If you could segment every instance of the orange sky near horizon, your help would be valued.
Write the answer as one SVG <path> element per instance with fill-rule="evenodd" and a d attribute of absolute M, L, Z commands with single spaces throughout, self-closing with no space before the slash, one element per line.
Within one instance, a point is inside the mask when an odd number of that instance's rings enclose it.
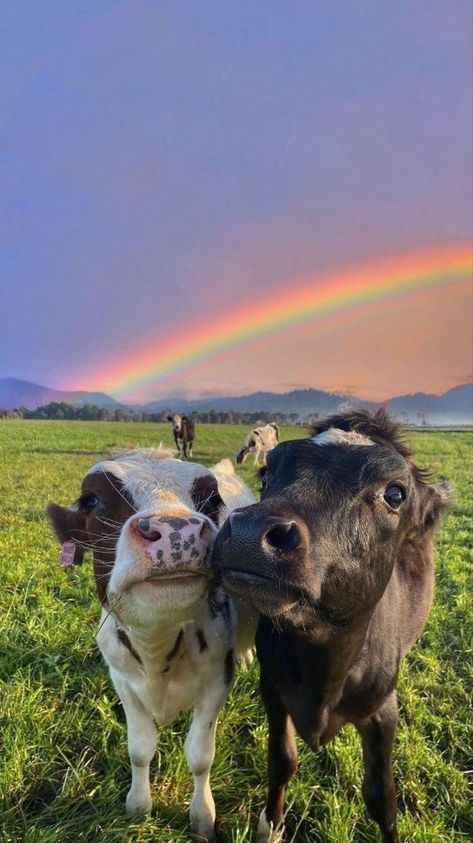
<path fill-rule="evenodd" d="M 236 349 L 230 349 L 160 381 L 155 388 L 128 395 L 123 399 L 143 400 L 164 395 L 192 398 L 210 394 L 235 395 L 262 390 L 282 392 L 309 387 L 353 395 L 366 400 L 383 401 L 396 395 L 420 391 L 440 394 L 455 386 L 473 380 L 473 287 L 471 281 L 465 279 L 447 287 L 417 291 L 405 297 L 360 305 L 348 311 L 336 313 L 322 321 L 315 319 L 269 336 L 258 338 Z"/>

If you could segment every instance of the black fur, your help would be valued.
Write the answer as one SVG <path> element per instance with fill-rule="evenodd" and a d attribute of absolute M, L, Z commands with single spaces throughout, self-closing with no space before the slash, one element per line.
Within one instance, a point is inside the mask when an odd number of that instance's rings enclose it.
<path fill-rule="evenodd" d="M 364 434 L 376 444 L 316 444 L 310 439 L 283 442 L 268 454 L 261 502 L 233 513 L 217 537 L 213 558 L 227 589 L 252 602 L 262 615 L 255 640 L 261 669 L 261 689 L 269 724 L 269 790 L 265 819 L 277 827 L 283 815 L 285 788 L 298 763 L 293 727 L 316 752 L 348 722 L 353 723 L 361 736 L 365 771 L 363 794 L 369 814 L 379 824 L 384 843 L 397 842 L 396 803 L 391 761 L 392 744 L 397 723 L 396 682 L 400 661 L 422 630 L 429 611 L 433 585 L 432 532 L 448 504 L 451 490 L 447 484 L 427 485 L 425 473 L 414 464 L 401 427 L 382 410 L 375 414 L 359 411 L 335 415 L 317 423 L 311 430 L 312 437 L 332 427 Z M 388 488 L 399 488 L 401 503 L 391 506 Z"/>

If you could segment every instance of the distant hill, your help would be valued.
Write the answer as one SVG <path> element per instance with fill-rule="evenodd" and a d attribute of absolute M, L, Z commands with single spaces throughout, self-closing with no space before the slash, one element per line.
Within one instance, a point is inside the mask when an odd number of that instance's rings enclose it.
<path fill-rule="evenodd" d="M 362 400 L 356 397 L 313 389 L 303 389 L 281 394 L 262 391 L 240 396 L 207 398 L 192 400 L 171 397 L 150 402 L 143 406 L 133 405 L 133 409 L 140 410 L 150 413 L 169 409 L 175 412 L 209 411 L 226 412 L 231 410 L 245 412 L 295 413 L 303 418 L 311 414 L 326 415 L 348 406 L 376 410 L 381 404 Z M 395 397 L 384 403 L 395 414 L 414 424 L 448 425 L 463 424 L 473 424 L 473 384 L 460 385 L 439 396 L 421 393 Z M 124 408 L 123 404 L 104 393 L 83 391 L 62 391 L 13 378 L 0 379 L 0 408 L 11 409 L 24 406 L 31 410 L 53 401 L 65 402 L 78 406 L 88 403 L 113 409 Z"/>
<path fill-rule="evenodd" d="M 418 393 L 396 397 L 387 402 L 389 409 L 397 415 L 405 415 L 412 422 L 419 422 L 419 414 L 424 416 L 428 424 L 473 424 L 473 383 L 455 387 L 440 396 L 422 393 Z"/>
<path fill-rule="evenodd" d="M 303 416 L 314 413 L 321 415 L 332 413 L 338 409 L 340 405 L 349 402 L 351 406 L 363 406 L 373 410 L 379 405 L 341 394 L 330 393 L 314 389 L 303 389 L 281 394 L 259 391 L 248 395 L 228 397 L 214 397 L 189 401 L 181 399 L 165 399 L 148 403 L 142 408 L 148 412 L 155 412 L 164 410 L 171 406 L 183 412 L 212 410 L 226 412 L 230 410 L 246 412 L 257 412 L 261 410 L 268 412 L 296 413 Z"/>
<path fill-rule="evenodd" d="M 15 378 L 2 378 L 0 382 L 0 407 L 6 409 L 18 408 L 22 406 L 32 410 L 51 402 L 65 402 L 77 406 L 89 403 L 114 409 L 124 406 L 105 393 L 99 392 L 77 391 L 65 391 L 56 389 Z"/>

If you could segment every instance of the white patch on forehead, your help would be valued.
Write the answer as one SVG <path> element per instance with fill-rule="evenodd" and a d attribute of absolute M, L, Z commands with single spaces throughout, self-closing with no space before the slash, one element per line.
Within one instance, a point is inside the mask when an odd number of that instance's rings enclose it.
<path fill-rule="evenodd" d="M 113 475 L 123 483 L 123 487 L 130 497 L 136 510 L 143 510 L 162 505 L 181 504 L 193 507 L 190 495 L 193 482 L 196 478 L 211 474 L 209 470 L 198 464 L 184 462 L 170 457 L 171 451 L 154 449 L 138 449 L 135 451 L 123 453 L 113 460 L 105 460 L 96 464 L 88 471 L 88 475 L 99 472 Z"/>
<path fill-rule="evenodd" d="M 168 448 L 158 447 L 160 448 L 138 448 L 131 450 L 122 450 L 116 449 L 111 451 L 111 459 L 100 461 L 90 468 L 87 475 L 99 472 L 105 472 L 113 474 L 121 480 L 128 473 L 133 466 L 145 466 L 152 463 L 170 459 L 174 457 L 175 451 Z"/>
<path fill-rule="evenodd" d="M 88 470 L 86 476 L 96 473 L 108 473 L 117 477 L 118 479 L 123 480 L 126 473 L 126 467 L 114 460 L 105 460 L 97 463 Z"/>
<path fill-rule="evenodd" d="M 360 446 L 371 446 L 375 443 L 368 437 L 355 431 L 347 431 L 337 428 L 329 428 L 329 429 L 315 435 L 311 440 L 318 445 L 336 445 L 347 446 L 351 445 Z"/>

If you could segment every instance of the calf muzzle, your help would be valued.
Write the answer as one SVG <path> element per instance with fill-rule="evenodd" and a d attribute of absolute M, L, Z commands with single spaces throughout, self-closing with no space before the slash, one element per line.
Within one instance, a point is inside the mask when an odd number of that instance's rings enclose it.
<path fill-rule="evenodd" d="M 130 525 L 136 541 L 138 541 L 142 548 L 158 567 L 162 566 L 166 568 L 187 566 L 198 568 L 205 566 L 208 561 L 213 542 L 214 532 L 207 518 L 197 514 L 186 517 L 178 516 L 137 516 Z"/>
<path fill-rule="evenodd" d="M 236 510 L 231 514 L 219 533 L 214 547 L 213 562 L 214 566 L 224 572 L 236 572 L 278 580 L 286 564 L 295 558 L 305 554 L 307 548 L 306 531 L 304 524 L 297 518 L 289 514 L 274 514 L 263 510 L 260 503 L 240 510 Z"/>

